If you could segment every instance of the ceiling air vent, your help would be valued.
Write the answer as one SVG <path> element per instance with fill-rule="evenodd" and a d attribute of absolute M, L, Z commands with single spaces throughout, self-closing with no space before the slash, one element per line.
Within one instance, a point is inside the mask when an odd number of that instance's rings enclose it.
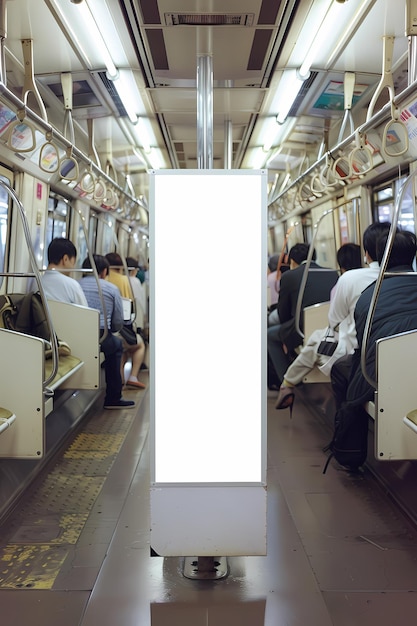
<path fill-rule="evenodd" d="M 170 26 L 246 26 L 244 27 L 252 26 L 254 21 L 254 13 L 248 13 L 219 14 L 205 13 L 201 14 L 195 13 L 165 13 L 165 25 Z"/>

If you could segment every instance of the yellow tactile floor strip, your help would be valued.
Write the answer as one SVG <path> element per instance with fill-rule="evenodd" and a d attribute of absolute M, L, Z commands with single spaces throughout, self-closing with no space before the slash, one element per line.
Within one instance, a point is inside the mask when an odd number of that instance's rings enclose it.
<path fill-rule="evenodd" d="M 129 431 L 134 415 L 125 413 L 117 414 L 113 412 L 107 416 L 100 415 L 93 418 L 79 434 L 31 496 L 7 522 L 7 536 L 2 530 L 2 538 L 0 542 L 0 589 L 51 589 L 72 547 L 76 544 L 88 518 L 90 512 L 102 488 L 106 478 Z"/>

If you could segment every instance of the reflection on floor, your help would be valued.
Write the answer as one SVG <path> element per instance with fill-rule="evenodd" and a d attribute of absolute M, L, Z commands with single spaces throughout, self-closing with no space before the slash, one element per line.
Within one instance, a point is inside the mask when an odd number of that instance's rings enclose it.
<path fill-rule="evenodd" d="M 0 589 L 3 626 L 30 622 L 32 626 L 115 626 L 307 626 L 388 626 L 414 623 L 417 610 L 417 532 L 383 493 L 370 474 L 350 475 L 332 462 L 325 476 L 322 471 L 326 458 L 322 451 L 329 438 L 328 430 L 297 397 L 291 421 L 288 411 L 275 411 L 273 397 L 268 402 L 268 555 L 264 557 L 236 557 L 228 559 L 229 575 L 218 581 L 195 581 L 182 576 L 183 558 L 150 557 L 149 516 L 149 454 L 148 441 L 149 399 L 146 392 L 136 396 L 143 400 L 117 457 L 93 506 L 70 559 L 66 560 L 51 589 Z"/>

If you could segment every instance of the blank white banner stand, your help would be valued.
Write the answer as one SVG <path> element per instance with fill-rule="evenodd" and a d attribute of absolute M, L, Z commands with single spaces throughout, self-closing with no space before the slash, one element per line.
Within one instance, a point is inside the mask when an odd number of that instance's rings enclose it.
<path fill-rule="evenodd" d="M 266 276 L 267 272 L 266 219 L 267 178 L 266 171 L 201 170 L 170 171 L 151 172 L 150 214 L 151 396 L 151 546 L 161 556 L 190 556 L 190 578 L 198 569 L 203 577 L 224 575 L 221 557 L 240 555 L 266 555 Z"/>

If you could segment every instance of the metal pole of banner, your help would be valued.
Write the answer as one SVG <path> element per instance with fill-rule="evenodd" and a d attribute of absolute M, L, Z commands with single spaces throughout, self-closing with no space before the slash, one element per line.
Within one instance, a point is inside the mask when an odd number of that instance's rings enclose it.
<path fill-rule="evenodd" d="M 211 52 L 212 44 L 212 35 L 211 28 L 197 28 L 197 74 L 196 78 L 197 86 L 197 155 L 198 169 L 212 169 L 213 165 L 213 61 Z"/>
<path fill-rule="evenodd" d="M 213 92 L 212 56 L 199 56 L 197 59 L 197 129 L 198 169 L 212 169 L 213 165 Z"/>
<path fill-rule="evenodd" d="M 224 169 L 232 169 L 232 149 L 233 145 L 232 140 L 232 123 L 230 120 L 226 120 L 225 125 L 225 129 L 224 152 Z"/>
<path fill-rule="evenodd" d="M 213 97 L 212 38 L 211 28 L 197 28 L 197 155 L 198 169 L 213 169 Z M 183 574 L 186 578 L 203 580 L 223 578 L 229 572 L 226 557 L 217 558 L 210 556 L 199 556 L 197 557 L 186 557 L 184 561 Z"/>

